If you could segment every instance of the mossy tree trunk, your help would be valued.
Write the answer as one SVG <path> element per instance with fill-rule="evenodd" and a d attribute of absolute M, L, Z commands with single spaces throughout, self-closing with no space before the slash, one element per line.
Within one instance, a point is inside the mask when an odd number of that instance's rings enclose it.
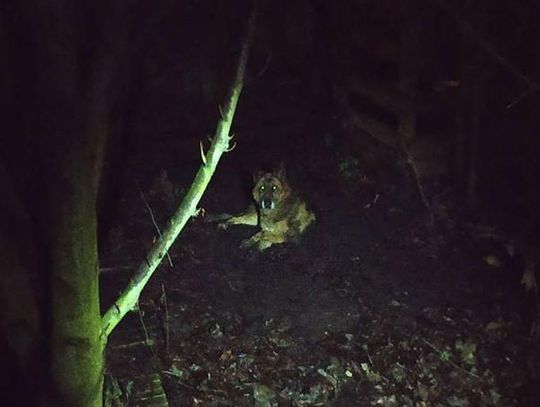
<path fill-rule="evenodd" d="M 63 145 L 62 157 L 57 157 L 56 166 L 50 168 L 48 210 L 49 232 L 50 282 L 51 319 L 50 334 L 50 374 L 53 404 L 65 406 L 101 406 L 103 371 L 103 348 L 100 340 L 101 320 L 99 303 L 96 198 L 96 189 L 93 181 L 96 176 L 97 142 L 89 128 L 84 134 L 70 134 L 69 141 Z"/>
<path fill-rule="evenodd" d="M 117 94 L 119 68 L 126 58 L 125 26 L 121 18 L 123 7 L 97 2 L 87 8 L 62 0 L 57 0 L 42 6 L 45 15 L 42 35 L 44 55 L 39 90 L 44 93 L 45 102 L 41 117 L 46 126 L 44 130 L 50 141 L 40 146 L 42 172 L 46 175 L 45 200 L 43 219 L 47 222 L 42 228 L 47 245 L 49 306 L 48 365 L 49 393 L 44 404 L 60 406 L 101 407 L 104 365 L 104 345 L 101 339 L 101 320 L 99 300 L 99 290 L 96 205 L 105 144 L 109 130 L 109 122 L 113 104 Z M 43 116 L 52 111 L 52 116 Z M 93 41 L 95 46 L 87 47 Z"/>
<path fill-rule="evenodd" d="M 12 1 L 8 8 L 0 8 L 0 20 L 7 23 L 0 30 L 11 39 L 6 49 L 7 63 L 1 66 L 3 78 L 14 78 L 2 84 L 12 114 L 1 112 L 10 131 L 0 145 L 0 161 L 6 163 L 0 170 L 0 188 L 8 190 L 9 198 L 0 209 L 7 209 L 0 214 L 0 264 L 2 274 L 0 306 L 0 345 L 10 353 L 9 364 L 2 373 L 9 373 L 16 367 L 18 380 L 23 378 L 31 392 L 0 396 L 1 400 L 13 401 L 20 405 L 65 406 L 102 406 L 102 390 L 104 363 L 99 300 L 96 199 L 112 107 L 120 87 L 119 68 L 124 65 L 130 48 L 126 46 L 125 6 L 101 1 L 85 3 L 56 0 L 45 2 L 30 0 L 19 2 Z M 19 84 L 17 91 L 10 91 L 9 83 Z M 29 265 L 28 258 L 37 260 Z"/>

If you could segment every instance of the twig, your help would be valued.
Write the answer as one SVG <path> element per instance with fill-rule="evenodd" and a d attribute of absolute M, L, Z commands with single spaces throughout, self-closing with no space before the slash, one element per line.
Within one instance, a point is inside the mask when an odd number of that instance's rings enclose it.
<path fill-rule="evenodd" d="M 143 312 L 139 305 L 138 312 L 139 318 L 145 337 L 145 345 L 150 346 L 150 345 L 152 342 L 149 337 L 147 329 L 145 323 L 144 324 Z"/>
<path fill-rule="evenodd" d="M 518 97 L 508 104 L 505 107 L 509 109 L 512 108 L 518 103 L 519 103 L 526 98 L 531 94 L 534 93 L 534 90 L 530 88 L 522 92 Z"/>
<path fill-rule="evenodd" d="M 481 378 L 477 375 L 467 370 L 448 359 L 444 361 L 448 363 L 454 367 L 477 379 Z M 423 342 L 440 355 L 443 353 L 443 352 L 424 338 L 420 338 Z"/>
<path fill-rule="evenodd" d="M 160 239 L 162 238 L 162 234 L 160 229 L 157 223 L 152 210 L 142 190 L 140 190 L 141 197 L 144 202 L 147 209 L 150 215 L 153 224 L 157 232 Z M 169 263 L 172 268 L 173 266 L 172 260 L 167 250 L 166 255 Z"/>
<path fill-rule="evenodd" d="M 442 9 L 454 18 L 461 26 L 464 32 L 478 44 L 482 47 L 487 54 L 501 66 L 505 68 L 515 76 L 528 85 L 532 89 L 538 93 L 540 90 L 540 83 L 532 79 L 524 73 L 517 67 L 506 59 L 493 45 L 482 37 L 482 36 L 467 20 L 448 4 L 446 0 L 437 0 Z"/>
<path fill-rule="evenodd" d="M 104 273 L 116 271 L 125 270 L 131 270 L 134 268 L 131 266 L 113 266 L 109 267 L 100 267 L 99 269 L 99 273 Z"/>
<path fill-rule="evenodd" d="M 200 148 L 200 153 L 201 161 L 202 161 L 205 166 L 207 162 L 206 160 L 206 156 L 204 152 L 204 149 L 203 144 L 201 139 L 199 146 Z"/>
<path fill-rule="evenodd" d="M 147 339 L 143 339 L 143 340 L 131 342 L 126 344 L 115 345 L 113 348 L 116 350 L 127 349 L 133 349 L 138 347 L 142 345 L 147 346 L 151 346 L 155 343 L 150 339 L 146 340 Z"/>
<path fill-rule="evenodd" d="M 371 366 L 374 372 L 377 372 L 377 370 L 372 359 L 370 355 L 368 346 L 366 345 L 365 344 L 364 349 L 368 358 L 369 363 Z M 390 380 L 380 373 L 375 373 L 378 375 L 387 382 L 391 381 Z"/>
<path fill-rule="evenodd" d="M 426 196 L 424 188 L 420 180 L 420 175 L 413 156 L 409 152 L 403 141 L 400 142 L 402 150 L 405 155 L 407 163 L 409 164 L 412 170 L 419 193 L 421 199 L 423 204 L 428 211 L 429 215 L 430 223 L 431 227 L 433 228 L 435 224 L 435 220 L 433 211 L 429 202 Z"/>
<path fill-rule="evenodd" d="M 368 346 L 366 344 L 365 348 L 366 354 L 368 358 L 368 360 L 371 366 L 375 369 L 375 367 L 372 359 L 369 352 Z"/>
<path fill-rule="evenodd" d="M 252 80 L 260 78 L 267 70 L 270 64 L 270 62 L 272 58 L 272 53 L 270 52 L 269 51 L 264 65 L 263 66 L 257 73 Z M 248 81 L 246 83 L 248 84 L 252 81 Z"/>
<path fill-rule="evenodd" d="M 413 373 L 413 371 L 411 369 L 404 365 L 398 362 L 397 361 L 396 366 L 397 366 L 403 369 L 409 371 L 407 372 Z"/>
<path fill-rule="evenodd" d="M 165 335 L 165 350 L 168 355 L 169 351 L 170 336 L 169 321 L 169 315 L 167 299 L 166 293 L 163 283 L 161 286 L 162 291 L 162 295 L 161 296 L 160 301 L 163 307 L 164 312 L 164 316 L 163 327 Z"/>

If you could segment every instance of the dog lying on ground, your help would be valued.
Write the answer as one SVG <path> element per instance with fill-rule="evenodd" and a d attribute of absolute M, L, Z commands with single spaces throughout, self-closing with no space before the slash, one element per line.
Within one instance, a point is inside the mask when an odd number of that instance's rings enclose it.
<path fill-rule="evenodd" d="M 284 167 L 280 166 L 279 170 L 269 173 L 259 172 L 254 177 L 255 186 L 252 191 L 254 201 L 243 213 L 236 216 L 226 214 L 214 216 L 209 216 L 209 221 L 223 221 L 218 226 L 226 230 L 230 225 L 245 225 L 258 226 L 261 230 L 242 242 L 241 247 L 254 247 L 261 251 L 265 250 L 273 245 L 291 241 L 296 242 L 308 226 L 315 221 L 315 215 L 308 210 L 305 203 L 296 192 L 292 190 L 286 179 Z"/>

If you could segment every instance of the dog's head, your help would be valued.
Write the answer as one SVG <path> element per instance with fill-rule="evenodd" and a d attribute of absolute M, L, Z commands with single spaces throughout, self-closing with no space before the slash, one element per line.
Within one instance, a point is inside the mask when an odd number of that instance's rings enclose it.
<path fill-rule="evenodd" d="M 260 211 L 271 211 L 278 207 L 290 193 L 290 188 L 285 176 L 285 171 L 282 164 L 279 169 L 276 171 L 269 173 L 260 172 L 254 175 L 255 186 L 253 190 L 253 196 Z"/>

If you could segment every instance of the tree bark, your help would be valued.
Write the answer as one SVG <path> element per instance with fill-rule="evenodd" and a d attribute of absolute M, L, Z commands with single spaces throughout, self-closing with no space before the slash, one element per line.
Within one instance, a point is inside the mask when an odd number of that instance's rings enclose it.
<path fill-rule="evenodd" d="M 13 113 L 24 112 L 23 117 L 5 114 L 10 127 L 0 148 L 5 164 L 5 172 L 0 167 L 0 186 L 5 195 L 0 205 L 0 266 L 4 278 L 0 283 L 0 345 L 10 348 L 9 371 L 14 367 L 22 378 L 35 385 L 31 404 L 17 398 L 27 394 L 1 395 L 2 401 L 12 399 L 23 405 L 66 406 L 102 406 L 102 393 L 104 362 L 99 299 L 96 200 L 112 105 L 117 95 L 118 81 L 113 80 L 126 56 L 126 35 L 125 5 L 102 2 L 81 4 L 62 0 L 43 2 L 29 0 L 12 4 L 0 10 L 6 23 L 5 32 L 25 44 L 23 52 L 15 45 L 6 48 L 9 64 L 0 67 L 5 89 L 11 76 L 14 84 L 25 84 L 17 90 L 3 95 Z M 36 259 L 29 265 L 28 259 Z"/>
<path fill-rule="evenodd" d="M 52 171 L 49 189 L 50 193 L 48 205 L 50 232 L 48 241 L 51 264 L 50 280 L 51 300 L 51 334 L 50 341 L 51 375 L 53 390 L 52 397 L 56 405 L 69 406 L 102 406 L 101 400 L 103 377 L 103 349 L 100 339 L 101 332 L 99 298 L 96 206 L 95 171 L 97 147 L 92 132 L 88 131 L 79 142 L 68 145 L 64 157 Z M 81 136 L 73 134 L 75 140 Z"/>

